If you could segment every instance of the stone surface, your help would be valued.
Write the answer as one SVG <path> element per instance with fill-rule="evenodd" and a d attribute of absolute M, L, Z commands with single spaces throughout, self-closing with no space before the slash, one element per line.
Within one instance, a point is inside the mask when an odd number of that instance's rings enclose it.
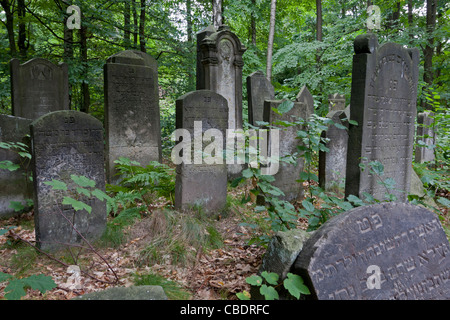
<path fill-rule="evenodd" d="M 331 94 L 328 96 L 329 104 L 329 110 L 330 112 L 334 111 L 343 110 L 345 109 L 345 101 L 346 103 L 345 95 L 344 95 L 336 93 L 335 94 Z"/>
<path fill-rule="evenodd" d="M 184 142 L 190 142 L 189 146 L 177 152 L 192 152 L 189 160 L 177 165 L 176 173 L 175 198 L 175 209 L 187 209 L 197 205 L 209 213 L 218 213 L 226 206 L 227 184 L 227 173 L 226 166 L 222 151 L 226 149 L 225 140 L 228 121 L 228 113 L 227 102 L 224 97 L 210 90 L 198 90 L 182 96 L 176 102 L 176 129 L 185 129 L 189 137 L 183 136 L 182 140 L 174 149 L 178 148 Z M 215 160 L 211 158 L 211 162 L 205 159 L 205 155 L 218 156 Z M 195 152 L 194 148 L 202 151 L 203 155 Z M 210 137 L 204 135 L 211 133 Z M 208 148 L 213 148 L 213 151 Z"/>
<path fill-rule="evenodd" d="M 303 277 L 312 294 L 310 298 L 322 300 L 336 299 L 343 300 L 415 300 L 450 299 L 450 248 L 448 240 L 436 214 L 421 207 L 408 204 L 391 202 L 355 208 L 330 219 L 307 240 L 295 263 L 295 272 Z"/>
<path fill-rule="evenodd" d="M 418 114 L 417 119 L 417 125 L 416 142 L 421 141 L 427 146 L 435 146 L 436 142 L 436 135 L 434 131 L 433 124 L 434 123 L 433 114 L 430 112 L 423 112 Z M 415 162 L 418 163 L 434 161 L 435 159 L 434 148 L 421 147 L 416 144 L 415 155 Z"/>
<path fill-rule="evenodd" d="M 121 179 L 116 174 L 114 161 L 121 157 L 125 157 L 138 162 L 145 167 L 151 161 L 161 161 L 162 157 L 161 150 L 161 135 L 157 65 L 156 60 L 147 54 L 134 50 L 127 50 L 109 57 L 104 67 L 105 99 L 106 157 L 107 178 L 109 183 L 116 183 Z"/>
<path fill-rule="evenodd" d="M 333 124 L 328 126 L 328 130 L 322 133 L 322 138 L 327 138 L 330 140 L 326 143 L 326 147 L 330 150 L 328 152 L 320 151 L 319 154 L 319 186 L 326 190 L 332 190 L 338 188 L 345 180 L 346 167 L 348 143 L 348 130 L 342 128 L 338 128 Z M 334 121 L 333 122 L 348 128 L 348 121 L 344 121 L 344 119 L 349 119 L 350 115 L 350 110 L 348 108 L 344 110 L 332 111 L 326 116 Z"/>
<path fill-rule="evenodd" d="M 168 300 L 168 299 L 162 287 L 160 286 L 144 285 L 146 286 L 117 287 L 108 289 L 101 291 L 93 292 L 71 299 L 74 300 Z"/>
<path fill-rule="evenodd" d="M 301 140 L 297 138 L 297 131 L 303 129 L 298 125 L 286 127 L 276 123 L 280 121 L 294 122 L 297 118 L 308 119 L 310 115 L 314 112 L 312 107 L 299 102 L 295 102 L 291 110 L 281 115 L 272 109 L 278 109 L 283 100 L 266 100 L 264 106 L 264 121 L 275 127 L 280 128 L 279 133 L 279 146 L 278 150 L 280 159 L 298 152 L 297 146 L 301 145 Z M 274 175 L 275 181 L 270 183 L 283 191 L 285 196 L 281 198 L 287 201 L 294 201 L 303 198 L 303 186 L 296 180 L 300 179 L 300 174 L 303 169 L 304 161 L 303 157 L 298 157 L 296 164 L 280 161 L 278 165 L 278 172 Z M 272 139 L 273 133 L 270 129 L 268 142 L 272 149 L 273 145 Z M 270 151 L 269 156 L 274 157 L 273 151 Z"/>
<path fill-rule="evenodd" d="M 258 126 L 257 121 L 263 121 L 264 105 L 264 100 L 272 100 L 275 98 L 274 89 L 271 83 L 267 79 L 262 71 L 256 71 L 247 77 L 246 82 L 247 87 L 248 103 L 248 123 L 254 126 Z"/>
<path fill-rule="evenodd" d="M 33 193 L 32 182 L 28 179 L 26 174 L 31 175 L 30 159 L 20 157 L 17 152 L 2 148 L 0 148 L 0 162 L 5 161 L 9 161 L 20 166 L 19 170 L 11 171 L 4 169 L 0 169 L 0 218 L 6 218 L 18 214 L 14 209 L 10 208 L 11 201 L 19 202 L 26 207 L 26 199 L 33 199 Z M 29 126 L 32 120 L 23 118 L 6 115 L 0 115 L 0 142 L 19 142 L 29 145 L 29 139 L 25 136 L 30 134 Z"/>
<path fill-rule="evenodd" d="M 50 250 L 60 247 L 65 243 L 75 244 L 83 241 L 64 217 L 68 218 L 74 224 L 75 228 L 89 240 L 94 240 L 100 237 L 106 227 L 106 203 L 93 196 L 89 197 L 85 196 L 77 199 L 92 207 L 91 214 L 84 210 L 76 211 L 70 205 L 62 205 L 64 196 L 76 197 L 75 191 L 78 186 L 71 180 L 71 175 L 83 176 L 95 181 L 97 189 L 105 191 L 104 150 L 103 128 L 101 122 L 89 115 L 78 111 L 55 111 L 39 118 L 30 125 L 32 144 L 34 198 L 34 210 L 36 237 L 37 244 L 41 249 Z M 67 183 L 68 191 L 56 190 L 45 183 L 53 180 L 57 180 Z"/>
<path fill-rule="evenodd" d="M 346 178 L 346 196 L 351 194 L 356 196 L 363 197 L 363 191 L 380 200 L 384 200 L 385 188 L 378 183 L 379 177 L 371 174 L 369 170 L 363 170 L 359 167 L 360 162 L 379 161 L 384 167 L 383 180 L 387 178 L 393 179 L 397 190 L 393 192 L 398 201 L 405 201 L 409 190 L 414 134 L 414 118 L 416 114 L 416 106 L 418 75 L 418 49 L 405 49 L 401 45 L 393 43 L 387 43 L 379 47 L 376 36 L 372 34 L 359 35 L 354 42 L 355 54 L 353 58 L 353 66 L 351 96 L 351 120 L 357 121 L 358 125 L 350 125 L 347 159 Z"/>
<path fill-rule="evenodd" d="M 68 69 L 66 63 L 61 63 L 56 65 L 45 59 L 39 58 L 35 58 L 21 64 L 17 58 L 10 61 L 11 85 L 12 115 L 30 119 L 36 119 L 45 114 L 53 111 L 69 109 L 69 96 Z"/>
<path fill-rule="evenodd" d="M 303 86 L 300 90 L 296 97 L 296 101 L 299 102 L 306 104 L 309 107 L 307 108 L 312 108 L 313 111 L 314 109 L 314 99 L 312 95 L 306 86 Z"/>

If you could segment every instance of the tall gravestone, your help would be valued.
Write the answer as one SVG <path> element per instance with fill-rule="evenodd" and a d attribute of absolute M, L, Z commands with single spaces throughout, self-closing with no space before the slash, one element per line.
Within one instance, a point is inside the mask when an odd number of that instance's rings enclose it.
<path fill-rule="evenodd" d="M 28 199 L 32 199 L 33 195 L 33 191 L 32 184 L 27 174 L 31 174 L 31 168 L 29 165 L 29 160 L 26 156 L 22 157 L 16 152 L 21 150 L 0 147 L 0 162 L 9 161 L 18 166 L 17 170 L 11 171 L 4 169 L 0 169 L 0 218 L 5 218 L 17 214 L 14 209 L 10 207 L 11 201 L 19 202 L 26 207 L 26 203 Z M 0 115 L 0 143 L 22 143 L 29 146 L 29 140 L 25 137 L 30 134 L 29 126 L 32 120 L 8 115 Z"/>
<path fill-rule="evenodd" d="M 294 265 L 293 272 L 302 276 L 312 294 L 306 298 L 328 300 L 450 300 L 450 248 L 448 239 L 436 214 L 420 206 L 391 202 L 355 208 L 330 219 L 313 234 L 305 243 Z"/>
<path fill-rule="evenodd" d="M 116 183 L 119 179 L 116 174 L 114 161 L 121 157 L 125 157 L 138 162 L 142 165 L 146 165 L 151 161 L 162 161 L 161 146 L 160 117 L 157 62 L 154 58 L 144 53 L 134 50 L 127 50 L 109 57 L 104 67 L 104 72 L 106 147 L 106 157 L 107 178 L 109 183 Z"/>
<path fill-rule="evenodd" d="M 266 77 L 262 71 L 256 71 L 247 77 L 246 82 L 247 87 L 248 103 L 248 123 L 254 126 L 258 126 L 257 121 L 263 121 L 264 105 L 264 100 L 273 100 L 275 97 L 274 88 L 270 82 Z"/>
<path fill-rule="evenodd" d="M 78 111 L 56 111 L 43 116 L 34 121 L 30 126 L 31 130 L 33 167 L 35 229 L 37 243 L 40 248 L 48 250 L 60 247 L 64 244 L 79 244 L 82 240 L 67 220 L 68 218 L 76 229 L 84 235 L 87 239 L 92 240 L 99 238 L 106 228 L 106 203 L 95 198 L 84 196 L 78 199 L 92 207 L 92 212 L 88 214 L 87 210 L 75 211 L 71 205 L 62 204 L 64 196 L 73 197 L 77 186 L 71 179 L 71 175 L 82 176 L 95 181 L 95 188 L 105 191 L 104 148 L 103 127 L 100 121 L 89 115 Z M 53 180 L 57 180 L 67 183 L 68 191 L 56 190 L 46 183 Z"/>
<path fill-rule="evenodd" d="M 228 108 L 228 129 L 237 130 L 241 130 L 243 126 L 242 93 L 242 70 L 244 63 L 242 57 L 246 49 L 235 34 L 231 32 L 229 26 L 221 25 L 215 33 L 207 32 L 200 44 L 201 60 L 203 67 L 197 70 L 205 73 L 197 75 L 197 81 L 204 81 L 201 85 L 197 84 L 197 89 L 205 89 L 213 91 L 223 96 L 227 100 Z M 227 168 L 230 180 L 239 175 L 243 167 L 236 158 L 235 164 L 228 163 Z M 239 149 L 238 145 L 235 149 Z"/>
<path fill-rule="evenodd" d="M 228 123 L 228 111 L 226 98 L 210 90 L 199 90 L 184 95 L 176 101 L 176 127 L 187 131 L 177 146 L 182 146 L 178 153 L 190 152 L 188 159 L 183 153 L 184 158 L 189 160 L 177 163 L 175 191 L 175 209 L 186 209 L 198 205 L 208 213 L 218 213 L 226 206 L 227 186 L 227 171 L 223 151 L 225 147 L 225 140 Z M 204 159 L 209 157 L 211 161 Z"/>
<path fill-rule="evenodd" d="M 279 108 L 283 101 L 281 100 L 266 100 L 264 106 L 264 121 L 269 123 L 269 125 L 279 128 L 278 139 L 279 149 L 278 151 L 280 159 L 299 152 L 297 148 L 301 144 L 301 140 L 297 138 L 297 131 L 305 129 L 296 125 L 285 127 L 279 121 L 295 122 L 297 118 L 308 119 L 314 111 L 313 107 L 300 102 L 295 102 L 292 108 L 287 112 L 280 114 L 274 110 Z M 303 187 L 298 181 L 303 168 L 304 162 L 302 157 L 297 157 L 297 164 L 288 163 L 283 161 L 279 161 L 278 168 L 278 172 L 274 174 L 275 181 L 270 183 L 282 190 L 285 195 L 283 199 L 287 201 L 291 201 L 300 200 L 303 196 Z M 274 146 L 273 135 L 270 129 L 268 142 L 270 146 Z M 269 156 L 272 156 L 272 152 L 269 152 Z"/>
<path fill-rule="evenodd" d="M 417 125 L 416 139 L 415 160 L 416 163 L 429 162 L 435 160 L 434 147 L 436 143 L 436 138 L 435 131 L 433 127 L 434 119 L 432 118 L 433 114 L 429 112 L 418 113 L 417 120 L 418 127 Z M 418 145 L 420 140 L 424 146 Z"/>
<path fill-rule="evenodd" d="M 359 124 L 349 126 L 349 136 L 346 175 L 346 196 L 353 195 L 363 197 L 363 191 L 379 199 L 384 199 L 386 189 L 378 183 L 380 177 L 371 174 L 368 169 L 364 170 L 359 166 L 360 162 L 367 163 L 378 160 L 384 167 L 384 174 L 381 179 L 390 178 L 394 180 L 396 191 L 390 192 L 396 196 L 398 201 L 406 201 L 410 183 L 412 157 L 414 133 L 414 118 L 416 114 L 416 105 L 418 74 L 418 49 L 405 49 L 400 44 L 389 43 L 379 46 L 376 36 L 372 34 L 365 34 L 357 37 L 354 42 L 354 50 L 351 95 L 351 105 L 350 118 Z"/>
<path fill-rule="evenodd" d="M 330 112 L 334 111 L 343 110 L 345 109 L 345 101 L 346 103 L 345 95 L 344 95 L 336 93 L 335 94 L 331 94 L 328 96 L 329 104 L 329 110 Z"/>
<path fill-rule="evenodd" d="M 329 152 L 319 151 L 319 186 L 326 190 L 332 190 L 339 186 L 345 179 L 347 155 L 348 143 L 348 121 L 350 114 L 349 107 L 344 110 L 331 111 L 326 115 L 334 122 L 328 126 L 328 130 L 322 132 L 321 137 L 328 139 L 326 146 Z"/>
<path fill-rule="evenodd" d="M 39 58 L 34 58 L 21 65 L 18 59 L 12 59 L 10 62 L 12 107 L 12 115 L 33 120 L 47 113 L 59 110 L 69 110 L 69 94 L 68 71 L 67 64 L 63 63 L 56 65 L 45 59 Z"/>

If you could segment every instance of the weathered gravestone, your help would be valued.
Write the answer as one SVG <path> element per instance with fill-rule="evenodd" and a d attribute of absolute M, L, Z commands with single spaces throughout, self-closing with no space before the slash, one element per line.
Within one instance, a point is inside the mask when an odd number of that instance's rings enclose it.
<path fill-rule="evenodd" d="M 264 105 L 264 100 L 272 100 L 275 98 L 274 89 L 271 83 L 266 77 L 262 71 L 256 71 L 247 77 L 246 82 L 247 87 L 248 103 L 248 123 L 254 126 L 258 126 L 257 121 L 263 121 Z"/>
<path fill-rule="evenodd" d="M 297 131 L 305 129 L 298 125 L 294 125 L 287 127 L 279 123 L 281 121 L 293 123 L 299 118 L 307 120 L 314 111 L 313 107 L 307 105 L 299 102 L 294 102 L 293 107 L 288 111 L 280 114 L 273 109 L 279 110 L 283 100 L 266 100 L 264 106 L 264 121 L 269 123 L 271 126 L 279 128 L 278 137 L 278 152 L 280 160 L 278 164 L 278 171 L 274 175 L 275 180 L 272 184 L 282 190 L 285 196 L 281 198 L 287 201 L 300 200 L 303 196 L 303 186 L 298 181 L 300 178 L 300 173 L 303 171 L 304 159 L 298 156 L 295 163 L 288 163 L 280 159 L 296 154 L 300 151 L 296 148 L 302 144 L 301 140 L 297 138 Z M 274 147 L 272 129 L 270 129 L 268 143 Z M 268 155 L 272 158 L 273 154 L 271 150 Z"/>
<path fill-rule="evenodd" d="M 348 134 L 347 127 L 348 129 L 348 121 L 345 119 L 349 119 L 350 115 L 350 111 L 349 108 L 342 110 L 332 111 L 326 116 L 332 120 L 334 124 L 329 125 L 327 130 L 322 133 L 321 137 L 329 139 L 325 146 L 330 150 L 328 152 L 320 151 L 319 154 L 319 183 L 320 187 L 326 190 L 331 190 L 337 188 L 344 181 L 345 177 L 347 156 Z"/>
<path fill-rule="evenodd" d="M 7 144 L 0 147 L 0 162 L 9 161 L 19 166 L 15 172 L 0 168 L 0 218 L 5 218 L 17 214 L 14 209 L 10 207 L 11 201 L 19 202 L 26 207 L 26 200 L 33 198 L 32 184 L 28 177 L 27 173 L 31 173 L 31 167 L 28 166 L 30 160 L 26 156 L 22 157 L 17 153 L 24 150 L 7 148 Z M 23 147 L 27 148 L 28 142 L 26 136 L 30 134 L 29 126 L 32 120 L 23 118 L 6 115 L 0 115 L 0 144 L 21 143 Z"/>
<path fill-rule="evenodd" d="M 347 159 L 346 178 L 346 196 L 351 195 L 362 197 L 365 192 L 378 199 L 384 199 L 386 189 L 378 183 L 380 177 L 371 174 L 370 169 L 363 170 L 359 167 L 360 162 L 367 163 L 378 160 L 384 167 L 384 174 L 382 180 L 389 178 L 395 181 L 396 190 L 391 192 L 400 201 L 406 201 L 410 182 L 414 132 L 414 118 L 416 114 L 416 105 L 418 74 L 418 49 L 405 49 L 401 45 L 393 43 L 387 43 L 379 47 L 376 36 L 372 34 L 365 34 L 357 37 L 354 42 L 354 49 L 351 97 L 351 120 L 357 121 L 358 125 L 350 124 Z"/>
<path fill-rule="evenodd" d="M 300 274 L 310 289 L 312 294 L 310 298 L 324 300 L 413 300 L 450 299 L 450 249 L 449 242 L 436 214 L 422 207 L 408 204 L 391 202 L 355 208 L 330 219 L 307 240 L 294 265 L 295 273 Z"/>
<path fill-rule="evenodd" d="M 435 132 L 433 127 L 434 119 L 432 118 L 433 114 L 429 112 L 418 113 L 417 120 L 417 124 L 416 141 L 415 158 L 415 162 L 418 163 L 433 161 L 435 160 L 434 148 L 436 141 L 436 137 Z M 418 143 L 421 142 L 421 144 Z"/>
<path fill-rule="evenodd" d="M 228 129 L 233 129 L 237 130 L 243 128 L 242 91 L 242 70 L 244 63 L 242 57 L 246 49 L 235 34 L 231 32 L 228 26 L 222 25 L 215 33 L 209 33 L 214 29 L 212 28 L 205 30 L 206 34 L 200 44 L 201 60 L 203 67 L 196 70 L 201 73 L 197 75 L 197 89 L 205 89 L 213 91 L 223 96 L 227 100 L 228 106 Z M 243 167 L 236 158 L 235 164 L 227 163 L 227 168 L 230 180 L 239 175 Z"/>
<path fill-rule="evenodd" d="M 344 95 L 336 93 L 335 94 L 331 94 L 328 96 L 329 104 L 329 110 L 330 112 L 334 111 L 343 110 L 345 109 L 345 101 L 346 103 L 345 95 Z"/>
<path fill-rule="evenodd" d="M 115 161 L 121 157 L 125 157 L 138 162 L 142 165 L 146 165 L 151 161 L 162 161 L 161 147 L 160 118 L 158 82 L 157 64 L 154 58 L 144 53 L 133 50 L 127 50 L 109 57 L 104 67 L 104 71 L 106 147 L 106 158 L 107 178 L 109 183 L 115 183 L 121 179 L 116 176 Z"/>
<path fill-rule="evenodd" d="M 314 109 L 314 99 L 312 95 L 306 86 L 303 86 L 300 90 L 296 97 L 296 101 L 299 102 L 306 104 L 309 107 L 307 108 L 312 108 L 313 111 Z"/>
<path fill-rule="evenodd" d="M 95 181 L 95 188 L 104 191 L 105 187 L 103 127 L 100 121 L 89 115 L 78 111 L 57 111 L 43 116 L 36 120 L 30 125 L 32 142 L 33 178 L 35 196 L 34 205 L 36 240 L 41 249 L 52 249 L 67 244 L 81 243 L 81 239 L 70 223 L 90 241 L 99 238 L 105 229 L 107 215 L 105 202 L 93 197 L 84 196 L 77 199 L 92 207 L 93 212 L 89 213 L 85 210 L 74 211 L 71 205 L 62 204 L 64 196 L 76 198 L 75 188 L 79 186 L 72 181 L 72 175 L 83 176 Z M 55 190 L 46 183 L 56 179 L 67 184 L 68 190 Z"/>
<path fill-rule="evenodd" d="M 35 119 L 47 113 L 59 110 L 69 110 L 69 94 L 68 71 L 67 64 L 63 63 L 56 65 L 45 59 L 39 58 L 34 58 L 21 65 L 18 59 L 12 59 L 10 62 L 12 107 L 12 115 L 30 119 Z"/>
<path fill-rule="evenodd" d="M 226 98 L 210 90 L 199 90 L 182 96 L 176 102 L 176 120 L 177 134 L 181 133 L 181 137 L 175 137 L 179 142 L 174 148 L 172 159 L 176 156 L 180 159 L 174 161 L 177 165 L 176 173 L 175 198 L 175 208 L 180 209 L 187 209 L 198 205 L 208 213 L 217 213 L 225 207 L 227 191 L 227 171 L 223 153 L 228 122 L 228 111 Z"/>

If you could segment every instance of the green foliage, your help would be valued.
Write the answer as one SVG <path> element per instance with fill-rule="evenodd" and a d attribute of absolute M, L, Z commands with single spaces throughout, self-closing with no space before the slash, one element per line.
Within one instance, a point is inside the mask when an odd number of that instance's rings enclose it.
<path fill-rule="evenodd" d="M 0 272 L 0 282 L 8 281 L 9 283 L 4 290 L 5 294 L 4 297 L 8 300 L 19 300 L 26 295 L 26 289 L 30 288 L 34 290 L 38 290 L 42 293 L 55 288 L 56 284 L 50 276 L 41 275 L 34 275 L 23 278 L 17 278 L 11 275 L 4 273 Z"/>
<path fill-rule="evenodd" d="M 173 281 L 167 279 L 159 275 L 150 273 L 151 274 L 135 274 L 134 278 L 134 282 L 136 286 L 146 285 L 150 285 L 161 286 L 166 294 L 169 300 L 188 300 L 191 298 L 191 294 L 187 291 L 179 284 Z"/>

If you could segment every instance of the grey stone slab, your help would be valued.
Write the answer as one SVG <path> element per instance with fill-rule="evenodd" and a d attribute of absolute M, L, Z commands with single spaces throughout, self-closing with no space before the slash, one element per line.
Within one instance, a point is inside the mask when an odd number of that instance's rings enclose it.
<path fill-rule="evenodd" d="M 422 141 L 425 145 L 431 147 L 429 148 L 416 145 L 415 154 L 415 162 L 417 163 L 430 162 L 435 160 L 434 146 L 436 145 L 436 136 L 435 132 L 434 125 L 433 113 L 429 112 L 423 112 L 418 114 L 417 118 L 417 122 L 416 143 Z"/>
<path fill-rule="evenodd" d="M 307 240 L 295 263 L 294 270 L 303 277 L 312 294 L 310 298 L 324 300 L 450 300 L 450 248 L 448 240 L 436 214 L 422 207 L 408 204 L 391 202 L 355 208 L 330 219 Z"/>
<path fill-rule="evenodd" d="M 334 111 L 343 110 L 345 109 L 345 104 L 346 100 L 345 95 L 336 93 L 335 94 L 331 94 L 328 96 L 329 104 L 329 110 L 330 112 Z"/>
<path fill-rule="evenodd" d="M 258 126 L 257 121 L 263 121 L 264 105 L 264 100 L 273 100 L 275 97 L 274 88 L 270 82 L 266 77 L 262 71 L 256 71 L 247 77 L 246 82 L 247 87 L 248 103 L 248 123 L 254 126 Z"/>
<path fill-rule="evenodd" d="M 93 292 L 71 299 L 74 300 L 134 300 L 139 300 L 143 301 L 148 300 L 168 300 L 168 299 L 162 287 L 160 286 L 146 285 L 144 286 L 118 287 L 108 289 L 101 291 Z"/>
<path fill-rule="evenodd" d="M 51 250 L 62 247 L 66 244 L 80 244 L 82 240 L 65 217 L 71 221 L 77 230 L 89 240 L 99 239 L 106 227 L 106 203 L 93 196 L 89 197 L 85 196 L 78 198 L 75 192 L 77 185 L 71 180 L 71 175 L 83 176 L 95 181 L 95 188 L 105 191 L 104 148 L 103 127 L 100 121 L 89 115 L 78 111 L 56 111 L 43 116 L 34 121 L 30 126 L 31 130 L 33 169 L 35 229 L 37 245 L 44 250 Z M 84 210 L 75 211 L 71 205 L 62 204 L 65 196 L 76 198 L 92 207 L 91 214 Z M 68 191 L 54 189 L 45 183 L 53 180 L 58 180 L 67 183 Z"/>

